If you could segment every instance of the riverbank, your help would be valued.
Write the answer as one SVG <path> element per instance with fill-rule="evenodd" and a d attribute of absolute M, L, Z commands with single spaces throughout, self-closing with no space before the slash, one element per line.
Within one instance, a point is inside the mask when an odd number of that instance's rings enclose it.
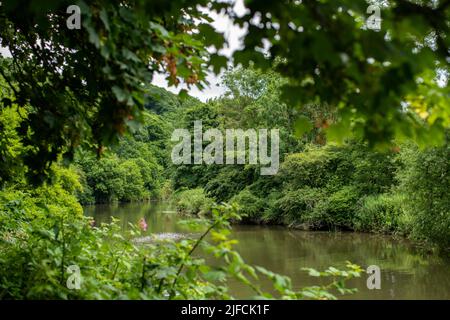
<path fill-rule="evenodd" d="M 450 256 L 450 249 L 443 245 L 439 246 L 419 232 L 417 226 L 418 221 L 405 208 L 406 196 L 399 194 L 384 194 L 366 197 L 358 200 L 348 194 L 346 190 L 340 190 L 341 197 L 334 196 L 326 198 L 322 195 L 323 202 L 318 198 L 314 198 L 317 192 L 310 194 L 304 189 L 288 192 L 278 199 L 266 199 L 265 204 L 259 199 L 246 189 L 230 200 L 231 204 L 235 205 L 243 216 L 241 223 L 259 225 L 277 225 L 305 231 L 349 231 L 388 235 L 413 240 L 416 245 L 426 251 L 435 251 L 444 256 Z M 200 188 L 189 190 L 184 190 L 174 193 L 171 199 L 176 211 L 183 215 L 205 215 L 215 203 L 213 199 L 207 196 L 206 192 Z M 443 235 L 447 230 L 440 230 Z"/>

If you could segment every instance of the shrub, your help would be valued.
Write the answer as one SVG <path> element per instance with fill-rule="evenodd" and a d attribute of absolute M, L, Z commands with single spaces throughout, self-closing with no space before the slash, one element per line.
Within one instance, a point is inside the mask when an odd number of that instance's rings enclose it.
<path fill-rule="evenodd" d="M 227 201 L 236 195 L 248 185 L 252 183 L 259 175 L 259 171 L 255 166 L 249 165 L 238 165 L 234 166 L 224 165 L 219 167 L 220 169 L 217 175 L 209 179 L 205 185 L 205 191 L 218 202 Z"/>
<path fill-rule="evenodd" d="M 321 227 L 322 223 L 322 219 L 316 215 L 316 207 L 325 200 L 326 194 L 324 189 L 306 187 L 298 190 L 288 192 L 274 204 L 275 208 L 274 210 L 278 211 L 279 218 L 284 223 L 290 224 L 295 223 L 305 223 L 307 228 L 311 228 L 316 229 Z"/>
<path fill-rule="evenodd" d="M 280 175 L 281 180 L 289 184 L 293 189 L 308 186 L 315 188 L 324 187 L 330 180 L 337 166 L 337 155 L 331 152 L 329 147 L 323 147 L 321 148 L 311 146 L 303 152 L 294 154 L 288 156 L 281 166 Z"/>
<path fill-rule="evenodd" d="M 325 197 L 324 201 L 320 202 L 316 209 L 316 216 L 320 217 L 322 221 L 329 229 L 333 228 L 352 229 L 353 225 L 353 218 L 357 203 L 359 199 L 359 193 L 357 188 L 353 186 L 345 186 L 337 191 Z"/>
<path fill-rule="evenodd" d="M 358 189 L 359 193 L 367 195 L 388 192 L 396 182 L 395 179 L 395 174 L 398 164 L 395 155 L 391 152 L 387 152 L 383 153 L 379 152 L 375 152 L 364 146 L 357 145 L 353 146 L 352 157 L 352 161 L 354 168 L 354 172 L 348 174 L 352 185 L 355 185 Z"/>
<path fill-rule="evenodd" d="M 164 201 L 169 200 L 173 194 L 173 186 L 171 181 L 169 180 L 165 180 L 162 184 L 160 191 L 158 195 L 160 199 Z"/>
<path fill-rule="evenodd" d="M 149 193 L 144 185 L 144 180 L 141 172 L 142 166 L 139 166 L 135 159 L 129 159 L 131 160 L 126 160 L 120 163 L 120 177 L 122 180 L 121 182 L 123 186 L 117 194 L 118 200 L 123 201 L 135 201 L 144 199 L 149 197 Z"/>
<path fill-rule="evenodd" d="M 387 194 L 373 195 L 365 197 L 356 212 L 354 223 L 355 229 L 361 231 L 389 233 L 394 232 L 407 233 L 409 228 L 408 217 L 404 209 L 404 205 L 406 198 L 397 192 L 392 194 Z"/>
<path fill-rule="evenodd" d="M 175 205 L 176 210 L 181 213 L 186 214 L 192 215 L 199 214 L 204 214 L 208 212 L 211 208 L 213 204 L 213 200 L 207 196 L 202 188 L 193 189 L 180 191 L 174 195 Z"/>
<path fill-rule="evenodd" d="M 449 194 L 450 186 L 450 145 L 447 137 L 447 143 L 443 147 L 429 148 L 420 152 L 416 146 L 408 145 L 402 146 L 402 151 L 400 155 L 403 164 L 403 168 L 399 171 L 397 176 L 400 182 L 399 190 L 406 196 L 405 207 L 412 219 L 412 229 L 413 237 L 437 246 L 445 251 L 450 252 L 450 198 Z"/>
<path fill-rule="evenodd" d="M 278 200 L 275 204 L 283 222 L 291 225 L 300 224 L 302 228 L 313 229 L 322 229 L 343 228 L 347 229 L 352 227 L 352 218 L 355 205 L 358 199 L 358 195 L 356 191 L 353 187 L 347 186 L 329 195 L 329 191 L 323 188 L 315 188 L 305 187 L 301 189 L 287 192 L 285 196 Z"/>
<path fill-rule="evenodd" d="M 0 189 L 0 232 L 8 232 L 8 236 L 12 236 L 16 233 L 22 233 L 22 227 L 35 219 L 42 219 L 44 222 L 46 217 L 52 217 L 55 219 L 61 219 L 65 217 L 71 217 L 78 218 L 83 215 L 83 211 L 75 195 L 80 190 L 81 186 L 77 180 L 75 172 L 69 169 L 65 169 L 55 165 L 52 166 L 53 184 L 45 184 L 36 188 L 24 188 L 21 190 L 10 188 Z M 50 221 L 44 224 L 49 227 L 52 225 Z"/>
<path fill-rule="evenodd" d="M 92 196 L 97 203 L 105 202 L 122 201 L 126 202 L 147 199 L 153 191 L 155 195 L 159 189 L 159 183 L 156 176 L 158 171 L 156 166 L 139 158 L 119 159 L 114 153 L 97 160 L 90 156 L 78 160 L 83 179 L 84 190 L 79 195 L 79 199 L 84 203 L 91 202 Z"/>
<path fill-rule="evenodd" d="M 243 218 L 244 221 L 251 222 L 258 222 L 261 218 L 264 211 L 266 207 L 266 204 L 264 200 L 255 196 L 249 189 L 244 189 L 230 200 L 230 203 L 236 204 L 239 209 L 239 212 Z"/>

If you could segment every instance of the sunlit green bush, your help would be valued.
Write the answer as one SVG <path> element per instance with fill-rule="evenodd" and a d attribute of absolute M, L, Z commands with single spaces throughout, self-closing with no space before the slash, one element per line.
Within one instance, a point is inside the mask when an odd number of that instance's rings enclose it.
<path fill-rule="evenodd" d="M 321 227 L 322 221 L 321 217 L 317 215 L 316 208 L 320 202 L 324 201 L 326 195 L 324 189 L 305 187 L 304 188 L 293 191 L 286 192 L 286 194 L 274 204 L 275 210 L 279 214 L 281 221 L 287 224 L 304 224 L 304 228 L 311 229 L 317 229 Z"/>
<path fill-rule="evenodd" d="M 367 196 L 361 203 L 356 212 L 354 223 L 356 230 L 373 232 L 392 233 L 400 233 L 405 234 L 409 231 L 410 225 L 409 217 L 405 210 L 405 204 L 406 198 L 402 195 L 398 193 L 393 193 L 391 194 L 384 194 Z"/>
<path fill-rule="evenodd" d="M 398 178 L 400 182 L 399 192 L 403 193 L 406 199 L 405 203 L 405 207 L 412 220 L 412 232 L 414 237 L 439 247 L 444 250 L 450 253 L 450 196 L 449 192 L 450 188 L 450 145 L 447 137 L 447 143 L 441 147 L 429 148 L 420 152 L 416 146 L 410 145 L 403 145 L 400 155 L 403 167 L 398 173 Z"/>
<path fill-rule="evenodd" d="M 256 222 L 262 218 L 262 213 L 266 209 L 267 205 L 266 200 L 259 198 L 252 193 L 249 189 L 245 189 L 235 196 L 230 200 L 230 203 L 234 203 L 238 206 L 240 214 L 242 215 L 244 221 L 252 222 Z"/>
<path fill-rule="evenodd" d="M 181 213 L 191 215 L 201 214 L 205 214 L 209 212 L 214 203 L 212 199 L 207 196 L 202 188 L 197 188 L 188 190 L 180 191 L 174 194 L 174 202 L 176 210 Z"/>
<path fill-rule="evenodd" d="M 90 155 L 78 160 L 78 165 L 81 167 L 83 180 L 86 191 L 80 194 L 80 199 L 89 202 L 88 200 L 93 198 L 97 202 L 130 201 L 134 201 L 146 199 L 150 197 L 152 191 L 156 192 L 157 187 L 152 184 L 157 180 L 153 173 L 149 163 L 139 159 L 121 159 L 114 155 L 109 155 L 98 160 Z"/>
<path fill-rule="evenodd" d="M 353 229 L 353 217 L 355 213 L 356 206 L 360 198 L 358 189 L 354 186 L 344 186 L 335 192 L 327 194 L 324 201 L 320 202 L 316 209 L 323 222 L 327 227 L 329 229 L 333 229 L 337 228 L 342 229 Z"/>

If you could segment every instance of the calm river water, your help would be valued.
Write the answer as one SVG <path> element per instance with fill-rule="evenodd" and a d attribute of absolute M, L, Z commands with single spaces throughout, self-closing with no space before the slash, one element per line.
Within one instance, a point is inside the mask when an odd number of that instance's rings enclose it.
<path fill-rule="evenodd" d="M 233 229 L 233 238 L 240 241 L 236 248 L 248 264 L 262 266 L 270 270 L 291 277 L 294 288 L 317 284 L 317 278 L 310 277 L 300 268 L 311 267 L 321 270 L 330 266 L 343 267 L 347 260 L 360 265 L 365 269 L 368 265 L 378 265 L 381 269 L 381 290 L 368 290 L 366 284 L 367 275 L 363 274 L 361 278 L 348 282 L 347 287 L 359 289 L 357 293 L 350 296 L 338 297 L 345 299 L 450 299 L 450 262 L 433 255 L 425 255 L 408 241 L 385 236 L 360 233 L 313 232 L 293 230 L 284 227 L 236 225 Z M 132 203 L 128 204 L 98 205 L 85 207 L 85 214 L 94 217 L 97 223 L 110 222 L 110 216 L 118 217 L 125 229 L 129 222 L 136 223 L 144 216 L 148 225 L 148 233 L 176 232 L 182 233 L 187 231 L 176 223 L 180 219 L 170 208 L 170 204 L 160 203 Z M 238 298 L 248 298 L 252 296 L 252 292 L 238 282 L 232 281 L 230 285 L 231 293 Z M 263 288 L 270 288 L 269 281 L 262 281 Z"/>

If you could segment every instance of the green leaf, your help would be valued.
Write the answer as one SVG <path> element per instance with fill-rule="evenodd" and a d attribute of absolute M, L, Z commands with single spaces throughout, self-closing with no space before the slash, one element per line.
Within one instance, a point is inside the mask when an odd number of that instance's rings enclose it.
<path fill-rule="evenodd" d="M 226 69 L 227 65 L 227 58 L 224 56 L 223 56 L 216 54 L 212 54 L 210 57 L 210 63 L 213 67 L 213 70 L 215 74 L 219 74 L 220 73 L 222 69 Z"/>
<path fill-rule="evenodd" d="M 223 45 L 225 40 L 223 34 L 215 30 L 211 25 L 207 24 L 200 24 L 198 27 L 199 31 L 199 35 L 203 38 L 204 46 L 209 46 L 214 45 L 217 49 L 222 48 Z"/>
<path fill-rule="evenodd" d="M 100 48 L 100 39 L 96 31 L 92 26 L 91 24 L 86 24 L 85 27 L 88 32 L 89 36 L 89 41 L 93 44 L 94 44 L 96 48 Z"/>
<path fill-rule="evenodd" d="M 110 31 L 110 28 L 108 16 L 106 11 L 103 7 L 102 10 L 100 12 L 100 18 L 102 21 L 106 29 L 106 30 Z"/>
<path fill-rule="evenodd" d="M 113 86 L 112 89 L 113 92 L 119 102 L 123 102 L 127 101 L 130 95 L 128 92 L 122 89 L 117 86 Z"/>

